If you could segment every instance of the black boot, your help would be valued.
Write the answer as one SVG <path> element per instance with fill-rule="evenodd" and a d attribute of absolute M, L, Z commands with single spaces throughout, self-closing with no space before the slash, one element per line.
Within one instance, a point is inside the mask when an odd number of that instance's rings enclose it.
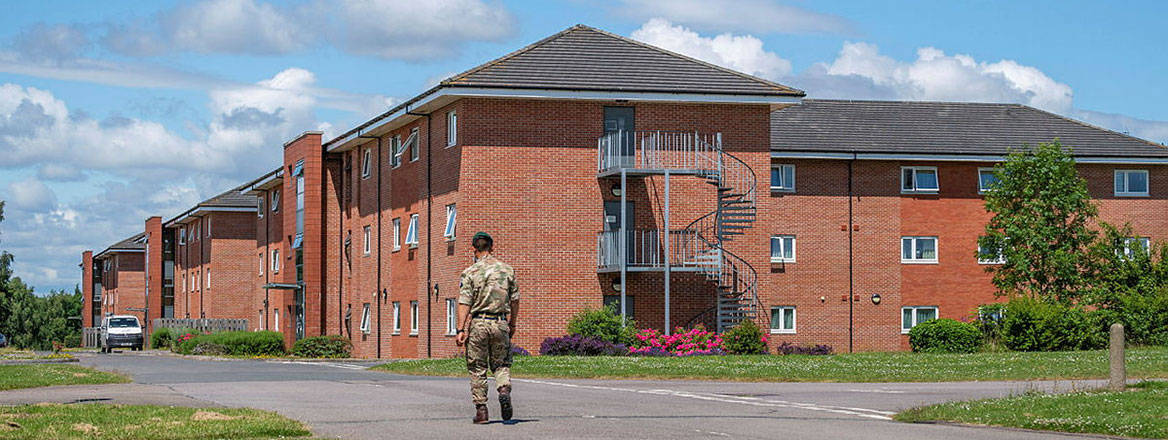
<path fill-rule="evenodd" d="M 489 418 L 488 413 L 487 404 L 476 404 L 476 414 L 473 420 L 473 424 L 484 424 L 488 423 Z"/>
<path fill-rule="evenodd" d="M 511 420 L 513 410 L 511 398 L 511 385 L 506 385 L 498 388 L 499 398 L 502 418 L 505 422 Z"/>

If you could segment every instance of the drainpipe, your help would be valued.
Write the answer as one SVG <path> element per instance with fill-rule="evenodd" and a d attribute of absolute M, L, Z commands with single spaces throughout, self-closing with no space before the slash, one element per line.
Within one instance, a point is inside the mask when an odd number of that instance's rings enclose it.
<path fill-rule="evenodd" d="M 847 300 L 849 307 L 849 324 L 848 328 L 849 346 L 848 350 L 850 354 L 854 349 L 854 245 L 854 241 L 853 190 L 853 171 L 854 163 L 857 157 L 855 152 L 853 152 L 853 158 L 848 161 L 848 255 L 849 257 L 848 262 L 849 292 Z"/>
<path fill-rule="evenodd" d="M 271 268 L 270 260 L 271 252 L 270 233 L 270 213 L 260 213 L 264 215 L 264 240 L 265 246 L 262 260 L 267 267 L 264 268 L 264 276 L 265 286 L 270 284 Z M 270 306 L 270 289 L 264 286 L 264 311 L 263 320 L 264 330 L 270 330 L 269 318 Z M 266 203 L 260 204 L 261 209 L 269 209 L 270 197 L 268 191 L 262 191 L 260 196 L 264 198 Z M 280 331 L 277 327 L 276 331 Z"/>
<path fill-rule="evenodd" d="M 426 285 L 427 289 L 426 298 L 427 319 L 426 328 L 426 348 L 427 358 L 432 357 L 432 296 L 430 292 L 432 285 L 432 183 L 432 152 L 431 113 L 415 113 L 407 110 L 406 114 L 426 117 L 426 138 L 427 149 L 426 172 L 426 201 L 427 219 L 426 245 L 427 252 L 426 257 Z"/>
<path fill-rule="evenodd" d="M 377 224 L 376 285 L 375 292 L 377 323 L 377 348 L 376 352 L 377 358 L 382 358 L 382 338 L 381 311 L 382 299 L 386 292 L 383 291 L 381 274 L 382 264 L 382 190 L 382 170 L 380 161 L 382 156 L 382 136 L 378 136 L 358 135 L 358 138 L 376 139 L 377 145 L 376 166 L 377 178 L 376 182 L 377 192 L 376 216 Z M 360 149 L 357 154 L 361 154 Z M 371 168 L 375 164 L 370 164 Z"/>

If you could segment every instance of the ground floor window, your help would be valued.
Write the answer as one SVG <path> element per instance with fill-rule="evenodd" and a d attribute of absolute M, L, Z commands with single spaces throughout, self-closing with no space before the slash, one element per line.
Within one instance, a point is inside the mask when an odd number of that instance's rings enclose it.
<path fill-rule="evenodd" d="M 410 304 L 411 328 L 410 333 L 412 335 L 417 335 L 419 331 L 419 326 L 418 301 L 411 301 Z"/>
<path fill-rule="evenodd" d="M 455 299 L 446 299 L 446 310 L 447 328 L 446 330 L 448 335 L 454 335 L 457 331 L 457 307 Z"/>
<path fill-rule="evenodd" d="M 621 309 L 620 301 L 621 297 L 620 295 L 603 295 L 603 304 L 606 308 L 611 306 L 617 315 L 620 315 Z M 632 296 L 626 296 L 627 305 L 626 306 L 626 318 L 631 320 L 636 318 L 635 317 L 634 309 L 635 311 L 635 298 Z"/>
<path fill-rule="evenodd" d="M 902 333 L 908 333 L 911 328 L 920 323 L 937 318 L 939 309 L 935 306 L 911 306 L 902 308 Z"/>
<path fill-rule="evenodd" d="M 400 302 L 392 302 L 392 310 L 393 334 L 400 334 L 401 329 L 401 325 Z"/>
<path fill-rule="evenodd" d="M 362 315 L 360 327 L 361 332 L 365 334 L 371 334 L 370 304 L 371 303 L 363 303 L 362 311 Z"/>
<path fill-rule="evenodd" d="M 777 306 L 771 308 L 771 322 L 770 327 L 771 333 L 788 334 L 792 334 L 796 333 L 796 308 L 793 306 Z"/>

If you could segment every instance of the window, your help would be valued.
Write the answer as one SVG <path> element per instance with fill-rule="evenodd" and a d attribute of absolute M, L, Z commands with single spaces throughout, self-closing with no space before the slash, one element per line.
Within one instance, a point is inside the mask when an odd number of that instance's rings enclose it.
<path fill-rule="evenodd" d="M 1130 259 L 1136 252 L 1137 246 L 1145 255 L 1150 251 L 1151 241 L 1149 237 L 1137 237 L 1133 238 L 1125 238 L 1122 242 L 1122 255 Z"/>
<path fill-rule="evenodd" d="M 411 326 L 410 335 L 417 335 L 419 330 L 418 311 L 418 301 L 410 301 L 410 312 Z"/>
<path fill-rule="evenodd" d="M 777 235 L 771 237 L 771 262 L 777 263 L 782 262 L 795 262 L 795 235 Z"/>
<path fill-rule="evenodd" d="M 393 169 L 401 165 L 401 155 L 404 150 L 402 147 L 402 141 L 400 135 L 395 135 L 391 140 L 391 145 L 390 164 Z"/>
<path fill-rule="evenodd" d="M 1005 264 L 1005 258 L 1001 249 L 990 249 L 979 244 L 977 252 L 977 260 L 979 264 Z"/>
<path fill-rule="evenodd" d="M 602 299 L 604 307 L 612 307 L 616 314 L 620 316 L 621 308 L 621 303 L 620 305 L 621 295 L 604 295 Z M 628 295 L 625 298 L 627 302 L 625 313 L 626 311 L 626 318 L 631 320 L 635 318 L 635 297 Z"/>
<path fill-rule="evenodd" d="M 278 331 L 280 330 L 279 317 L 279 309 L 275 309 L 273 310 L 274 320 L 274 328 Z"/>
<path fill-rule="evenodd" d="M 361 173 L 361 179 L 368 179 L 371 175 L 371 168 L 372 148 L 365 148 L 363 154 Z"/>
<path fill-rule="evenodd" d="M 207 223 L 206 234 L 207 239 L 212 237 L 212 232 L 211 234 L 212 227 L 211 216 L 209 215 L 205 218 L 205 222 Z"/>
<path fill-rule="evenodd" d="M 998 181 L 994 168 L 983 167 L 978 169 L 979 176 L 978 191 L 983 194 L 992 190 L 994 185 L 996 185 Z"/>
<path fill-rule="evenodd" d="M 401 329 L 401 325 L 400 302 L 392 302 L 393 324 L 393 334 L 400 334 Z"/>
<path fill-rule="evenodd" d="M 790 164 L 772 164 L 771 173 L 771 180 L 770 187 L 772 191 L 781 191 L 794 192 L 795 188 L 795 166 Z"/>
<path fill-rule="evenodd" d="M 194 284 L 193 286 L 194 290 L 198 291 L 199 289 L 199 284 L 201 277 L 201 271 L 196 271 L 192 278 L 192 280 Z"/>
<path fill-rule="evenodd" d="M 447 146 L 454 146 L 457 142 L 457 115 L 455 111 L 450 111 L 452 112 L 447 113 Z"/>
<path fill-rule="evenodd" d="M 417 161 L 419 158 L 419 145 L 420 143 L 418 137 L 419 132 L 417 128 L 413 128 L 407 141 L 407 144 L 410 151 L 410 162 Z"/>
<path fill-rule="evenodd" d="M 178 243 L 180 245 L 185 245 L 186 241 L 186 230 L 187 229 L 183 228 L 179 230 L 179 234 Z"/>
<path fill-rule="evenodd" d="M 363 255 L 370 255 L 371 251 L 371 227 L 366 225 L 363 229 Z"/>
<path fill-rule="evenodd" d="M 457 331 L 457 307 L 455 299 L 446 299 L 446 316 L 447 322 L 446 335 L 454 335 Z"/>
<path fill-rule="evenodd" d="M 938 314 L 938 308 L 935 306 L 913 306 L 902 308 L 902 333 L 908 333 L 910 329 L 916 325 L 929 320 L 936 319 Z"/>
<path fill-rule="evenodd" d="M 770 332 L 781 334 L 792 334 L 796 333 L 796 308 L 793 306 L 779 306 L 771 308 L 771 319 Z"/>
<path fill-rule="evenodd" d="M 279 208 L 280 196 L 280 190 L 277 189 L 272 191 L 271 196 L 271 210 L 274 212 L 278 212 Z"/>
<path fill-rule="evenodd" d="M 200 227 L 198 223 L 196 223 L 191 234 L 191 237 L 192 241 L 197 240 L 200 235 Z"/>
<path fill-rule="evenodd" d="M 939 191 L 939 185 L 936 167 L 902 167 L 902 193 L 935 193 Z"/>
<path fill-rule="evenodd" d="M 187 278 L 185 272 L 181 277 L 181 290 L 186 292 L 187 288 Z"/>
<path fill-rule="evenodd" d="M 280 261 L 279 256 L 280 254 L 278 248 L 271 251 L 272 256 L 271 257 L 271 273 L 278 273 L 280 268 Z"/>
<path fill-rule="evenodd" d="M 1149 196 L 1148 183 L 1148 170 L 1116 170 L 1114 176 L 1114 190 L 1116 196 Z"/>
<path fill-rule="evenodd" d="M 360 329 L 362 333 L 367 334 L 371 334 L 370 304 L 371 303 L 363 303 L 362 310 L 362 315 L 360 325 Z"/>
<path fill-rule="evenodd" d="M 937 237 L 902 237 L 902 263 L 937 263 Z"/>
<path fill-rule="evenodd" d="M 259 253 L 258 258 L 259 268 L 258 275 L 262 276 L 264 273 L 265 262 L 264 259 L 264 255 L 261 251 L 261 253 Z"/>
<path fill-rule="evenodd" d="M 265 198 L 263 197 L 257 197 L 257 217 L 261 218 L 264 216 L 265 204 Z"/>
<path fill-rule="evenodd" d="M 204 285 L 204 289 L 210 289 L 211 283 L 211 270 L 207 269 L 205 273 L 206 280 L 205 281 Z"/>
<path fill-rule="evenodd" d="M 447 220 L 443 235 L 447 239 L 453 240 L 455 237 L 456 215 L 457 213 L 455 204 L 446 205 L 446 212 Z"/>
<path fill-rule="evenodd" d="M 394 218 L 392 221 L 392 227 L 393 237 L 392 239 L 393 251 L 399 251 L 401 248 L 401 218 Z"/>
<path fill-rule="evenodd" d="M 405 243 L 412 248 L 417 247 L 418 243 L 417 229 L 418 227 L 418 214 L 413 214 L 410 216 L 410 220 L 406 236 Z"/>

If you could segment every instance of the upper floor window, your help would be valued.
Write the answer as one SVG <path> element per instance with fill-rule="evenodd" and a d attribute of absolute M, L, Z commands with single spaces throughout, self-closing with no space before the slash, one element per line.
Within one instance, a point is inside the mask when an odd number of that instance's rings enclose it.
<path fill-rule="evenodd" d="M 413 128 L 407 141 L 407 145 L 409 149 L 410 153 L 410 161 L 413 162 L 418 160 L 420 156 L 420 148 L 419 146 L 420 142 L 418 138 L 419 132 L 417 128 Z"/>
<path fill-rule="evenodd" d="M 361 178 L 364 179 L 371 177 L 371 172 L 372 148 L 365 148 L 363 152 L 362 166 L 361 171 Z"/>
<path fill-rule="evenodd" d="M 280 254 L 278 249 L 273 249 L 271 252 L 271 273 L 278 273 L 280 268 L 280 257 L 279 259 Z"/>
<path fill-rule="evenodd" d="M 771 237 L 771 241 L 770 250 L 771 248 L 770 258 L 771 262 L 795 262 L 795 235 L 777 235 Z"/>
<path fill-rule="evenodd" d="M 455 204 L 451 204 L 446 206 L 447 219 L 443 235 L 446 239 L 455 239 L 456 219 L 457 212 Z"/>
<path fill-rule="evenodd" d="M 187 234 L 186 228 L 182 228 L 179 231 L 178 245 L 185 245 L 186 243 L 186 232 Z"/>
<path fill-rule="evenodd" d="M 978 185 L 978 189 L 979 193 L 984 193 L 992 190 L 994 185 L 996 185 L 998 181 L 994 168 L 984 167 L 978 169 L 978 174 L 979 178 Z"/>
<path fill-rule="evenodd" d="M 258 275 L 263 275 L 264 273 L 265 260 L 264 259 L 264 255 L 262 252 L 258 254 L 258 260 L 259 266 Z"/>
<path fill-rule="evenodd" d="M 939 191 L 939 185 L 937 171 L 936 167 L 918 166 L 914 167 L 901 167 L 902 187 L 902 193 L 935 193 Z"/>
<path fill-rule="evenodd" d="M 1114 192 L 1116 196 L 1149 196 L 1148 181 L 1148 170 L 1116 170 L 1114 174 Z"/>
<path fill-rule="evenodd" d="M 902 263 L 937 263 L 937 237 L 902 237 Z"/>
<path fill-rule="evenodd" d="M 280 189 L 274 189 L 271 194 L 271 210 L 274 212 L 278 212 L 279 208 L 280 200 Z"/>
<path fill-rule="evenodd" d="M 795 189 L 795 165 L 787 164 L 772 164 L 770 189 L 774 191 L 782 191 L 793 192 Z"/>
<path fill-rule="evenodd" d="M 1151 239 L 1148 237 L 1134 237 L 1123 239 L 1121 251 L 1123 256 L 1130 258 L 1135 254 L 1137 249 L 1139 249 L 1145 254 L 1149 253 L 1151 246 Z"/>
<path fill-rule="evenodd" d="M 979 244 L 977 251 L 977 262 L 980 264 L 1005 264 L 1005 258 L 1001 249 L 993 249 L 985 247 Z"/>
<path fill-rule="evenodd" d="M 363 229 L 363 255 L 370 255 L 371 251 L 371 227 L 366 225 Z"/>
<path fill-rule="evenodd" d="M 407 232 L 406 234 L 405 243 L 411 247 L 417 247 L 419 242 L 418 237 L 418 214 L 411 214 Z"/>
<path fill-rule="evenodd" d="M 264 216 L 265 204 L 265 200 L 262 196 L 256 198 L 257 202 L 257 217 L 261 218 Z"/>
<path fill-rule="evenodd" d="M 454 146 L 457 142 L 457 113 L 454 111 L 450 111 L 452 112 L 447 113 L 447 146 Z"/>
<path fill-rule="evenodd" d="M 206 237 L 211 239 L 212 235 L 212 222 L 211 215 L 208 215 L 205 220 L 207 224 L 206 233 Z"/>
<path fill-rule="evenodd" d="M 402 140 L 400 135 L 395 135 L 391 140 L 391 145 L 390 164 L 393 169 L 401 165 L 401 156 L 404 151 L 402 147 Z"/>
<path fill-rule="evenodd" d="M 392 241 L 393 251 L 397 251 L 401 249 L 401 218 L 393 218 L 392 221 L 392 228 L 393 236 Z"/>

